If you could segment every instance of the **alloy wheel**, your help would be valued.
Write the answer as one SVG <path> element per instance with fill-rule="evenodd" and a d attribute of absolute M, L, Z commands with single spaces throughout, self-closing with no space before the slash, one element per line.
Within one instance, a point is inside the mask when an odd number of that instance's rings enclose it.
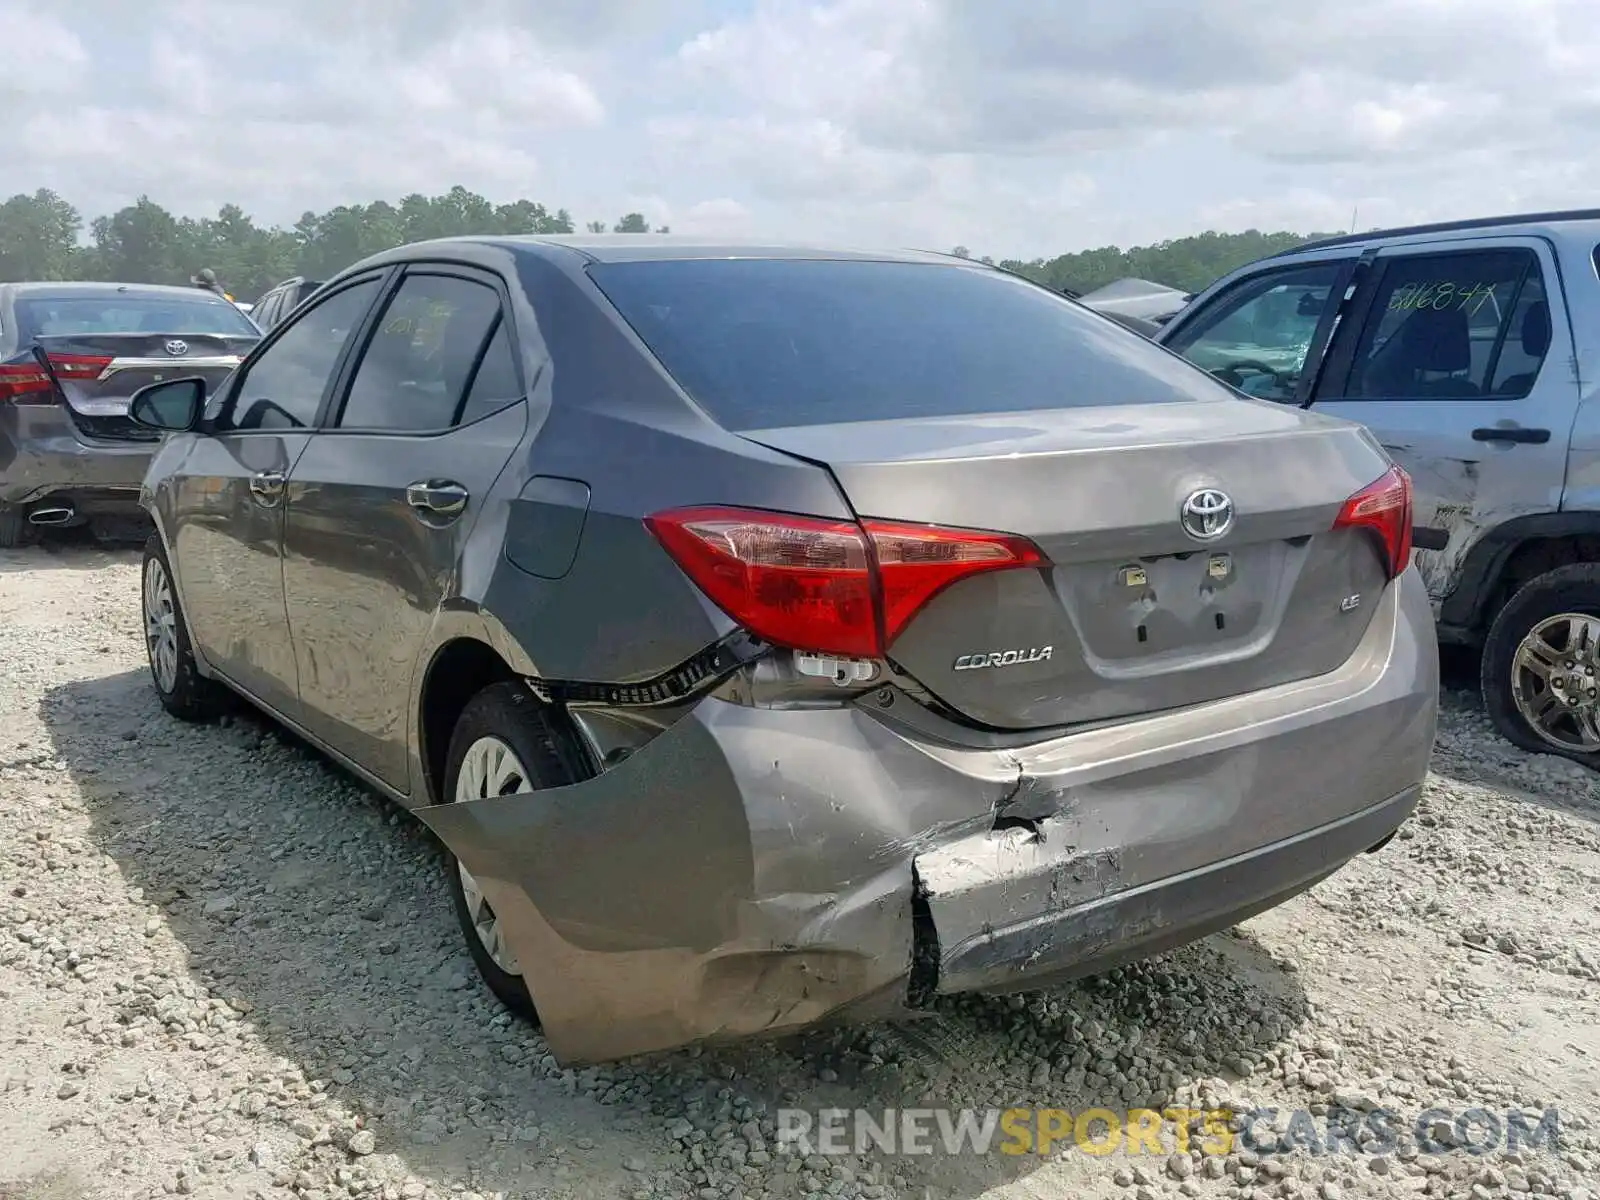
<path fill-rule="evenodd" d="M 1534 733 L 1550 745 L 1569 752 L 1600 753 L 1600 617 L 1563 612 L 1540 621 L 1520 642 L 1513 659 L 1511 686 L 1516 709 Z"/>

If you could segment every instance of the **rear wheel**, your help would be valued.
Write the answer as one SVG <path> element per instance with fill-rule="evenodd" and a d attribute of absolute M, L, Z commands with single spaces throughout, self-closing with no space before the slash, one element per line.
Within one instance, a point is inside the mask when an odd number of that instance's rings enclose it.
<path fill-rule="evenodd" d="M 468 703 L 457 722 L 450 743 L 440 802 L 458 803 L 566 785 L 586 778 L 589 772 L 581 757 L 549 720 L 544 710 L 521 682 L 507 681 L 484 688 Z M 536 1023 L 537 1015 L 525 977 L 539 965 L 519 962 L 506 942 L 500 920 L 475 877 L 446 848 L 447 882 L 470 954 L 485 982 L 506 1007 L 522 1018 Z"/>
<path fill-rule="evenodd" d="M 0 549 L 17 547 L 22 543 L 25 527 L 25 520 L 21 510 L 11 506 L 0 505 Z"/>
<path fill-rule="evenodd" d="M 228 696 L 221 685 L 199 674 L 163 544 L 157 534 L 147 540 L 144 552 L 141 594 L 144 632 L 152 681 L 161 703 L 171 715 L 196 723 L 214 719 L 227 709 Z"/>
<path fill-rule="evenodd" d="M 1501 610 L 1492 625 L 1482 653 L 1482 687 L 1486 708 L 1497 729 L 1510 741 L 1527 751 L 1560 754 L 1591 766 L 1600 766 L 1600 564 L 1578 564 L 1553 570 L 1524 585 Z"/>

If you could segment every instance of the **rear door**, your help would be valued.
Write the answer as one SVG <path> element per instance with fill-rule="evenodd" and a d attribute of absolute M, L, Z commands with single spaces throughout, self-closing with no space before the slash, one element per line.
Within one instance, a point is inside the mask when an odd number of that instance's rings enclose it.
<path fill-rule="evenodd" d="M 1414 479 L 1417 561 L 1436 606 L 1454 588 L 1461 561 L 1483 533 L 1513 516 L 1560 509 L 1568 447 L 1578 396 L 1572 335 L 1550 245 L 1539 237 L 1501 236 L 1394 244 L 1384 247 L 1374 260 L 1369 284 L 1355 297 L 1331 346 L 1314 401 L 1316 410 L 1365 424 Z"/>
<path fill-rule="evenodd" d="M 416 265 L 397 281 L 321 432 L 294 465 L 287 490 L 284 585 L 305 725 L 315 735 L 397 790 L 408 790 L 408 713 L 417 663 L 439 604 L 454 588 L 461 549 L 486 493 L 524 434 L 526 419 L 509 305 L 499 279 L 463 266 Z"/>
<path fill-rule="evenodd" d="M 282 550 L 284 502 L 288 472 L 305 448 L 343 360 L 381 290 L 380 274 L 356 279 L 278 330 L 210 406 L 202 433 L 187 440 L 186 455 L 170 477 L 170 490 L 158 498 L 191 633 L 208 662 L 238 686 L 290 719 L 298 719 L 298 679 L 283 600 Z"/>

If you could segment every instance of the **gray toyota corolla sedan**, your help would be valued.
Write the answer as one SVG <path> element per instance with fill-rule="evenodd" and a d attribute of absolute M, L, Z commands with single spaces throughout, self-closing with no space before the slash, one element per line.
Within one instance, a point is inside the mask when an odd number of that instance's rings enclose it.
<path fill-rule="evenodd" d="M 1064 297 L 983 264 L 943 257 L 628 237 L 447 239 L 388 251 L 348 269 L 273 331 L 209 401 L 200 382 L 164 381 L 136 396 L 135 419 L 168 432 L 142 492 L 158 530 L 145 552 L 143 607 L 154 685 L 170 713 L 203 720 L 238 692 L 415 813 L 446 845 L 453 902 L 484 981 L 510 1008 L 539 1020 L 561 1062 L 599 1061 L 709 1038 L 787 1031 L 824 1018 L 903 1016 L 945 993 L 1031 989 L 1182 944 L 1275 905 L 1388 839 L 1417 803 L 1435 730 L 1437 666 L 1431 611 L 1411 558 L 1410 482 L 1359 426 L 1243 397 L 1161 348 Z"/>

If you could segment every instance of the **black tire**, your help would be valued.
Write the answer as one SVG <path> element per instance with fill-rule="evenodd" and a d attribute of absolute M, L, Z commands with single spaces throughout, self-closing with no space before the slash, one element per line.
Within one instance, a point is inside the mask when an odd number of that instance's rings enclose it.
<path fill-rule="evenodd" d="M 508 680 L 485 687 L 470 700 L 456 722 L 449 746 L 439 803 L 456 802 L 458 781 L 469 750 L 482 738 L 496 738 L 510 749 L 527 774 L 526 787 L 535 790 L 572 784 L 593 775 L 576 743 L 551 721 L 548 713 L 522 682 Z M 537 965 L 517 962 L 523 974 L 509 972 L 496 963 L 478 933 L 456 857 L 445 847 L 447 882 L 461 931 L 474 962 L 489 989 L 513 1014 L 536 1025 L 539 1019 L 523 976 Z M 499 795 L 525 790 L 514 785 Z"/>
<path fill-rule="evenodd" d="M 152 533 L 144 546 L 140 593 L 141 626 L 144 630 L 152 684 L 164 709 L 170 714 L 184 721 L 202 723 L 214 720 L 230 709 L 232 697 L 222 685 L 201 675 L 198 670 L 177 592 L 171 583 L 172 573 L 160 535 Z M 163 574 L 169 591 L 176 646 L 176 670 L 170 688 L 164 686 L 161 671 L 157 669 L 155 644 L 148 634 L 148 599 L 146 591 L 152 573 L 158 569 Z"/>
<path fill-rule="evenodd" d="M 26 523 L 22 511 L 14 507 L 4 505 L 0 505 L 0 549 L 14 548 L 22 544 L 26 528 Z"/>
<path fill-rule="evenodd" d="M 1484 644 L 1481 665 L 1481 684 L 1485 707 L 1497 731 L 1519 748 L 1534 753 L 1557 754 L 1592 767 L 1600 767 L 1600 752 L 1588 752 L 1560 745 L 1542 736 L 1517 708 L 1514 659 L 1525 638 L 1544 620 L 1566 613 L 1600 617 L 1600 564 L 1584 563 L 1558 568 L 1539 576 L 1520 588 L 1496 615 Z M 1600 683 L 1600 664 L 1593 663 L 1596 681 Z M 1574 658 L 1578 671 L 1583 671 L 1583 661 Z"/>

